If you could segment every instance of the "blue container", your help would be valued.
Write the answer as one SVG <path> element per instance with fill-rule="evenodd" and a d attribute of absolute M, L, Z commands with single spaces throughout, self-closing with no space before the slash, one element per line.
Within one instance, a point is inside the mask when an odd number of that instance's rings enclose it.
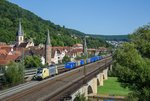
<path fill-rule="evenodd" d="M 84 60 L 80 60 L 80 66 L 83 65 L 84 65 Z"/>
<path fill-rule="evenodd" d="M 102 56 L 98 56 L 98 59 L 101 60 L 102 58 Z"/>
<path fill-rule="evenodd" d="M 101 60 L 101 58 L 102 57 L 98 56 L 98 59 Z"/>
<path fill-rule="evenodd" d="M 98 58 L 99 57 L 95 56 L 93 58 L 95 63 L 98 59 Z"/>
<path fill-rule="evenodd" d="M 97 56 L 97 61 L 100 60 L 99 56 Z"/>
<path fill-rule="evenodd" d="M 99 58 L 101 57 L 97 56 L 97 61 L 101 59 Z"/>
<path fill-rule="evenodd" d="M 99 56 L 100 60 L 104 58 L 101 56 Z"/>
<path fill-rule="evenodd" d="M 95 56 L 94 55 L 94 60 L 97 61 L 97 57 Z"/>
<path fill-rule="evenodd" d="M 71 69 L 76 67 L 76 62 L 68 62 L 65 64 L 65 68 Z"/>
<path fill-rule="evenodd" d="M 92 58 L 94 57 L 90 58 L 90 63 L 94 62 L 94 58 Z"/>
<path fill-rule="evenodd" d="M 95 57 L 95 61 L 98 61 L 98 57 L 96 55 Z"/>
<path fill-rule="evenodd" d="M 86 60 L 86 64 L 90 63 L 90 58 L 89 58 L 87 59 Z"/>

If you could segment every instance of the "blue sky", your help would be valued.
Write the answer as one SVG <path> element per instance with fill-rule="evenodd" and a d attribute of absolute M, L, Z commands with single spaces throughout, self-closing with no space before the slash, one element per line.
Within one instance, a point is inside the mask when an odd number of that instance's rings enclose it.
<path fill-rule="evenodd" d="M 150 21 L 150 0 L 7 0 L 9 1 L 16 4 L 25 9 L 29 10 L 44 19 L 49 20 L 55 23 L 55 24 L 64 25 L 69 28 L 76 29 L 87 34 L 111 35 L 120 35 L 132 33 L 134 31 L 139 27 L 143 25 L 148 24 Z"/>

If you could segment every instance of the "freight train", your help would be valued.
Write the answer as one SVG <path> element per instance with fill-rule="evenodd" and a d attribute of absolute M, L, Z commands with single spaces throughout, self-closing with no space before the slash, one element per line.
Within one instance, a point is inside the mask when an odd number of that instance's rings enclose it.
<path fill-rule="evenodd" d="M 58 73 L 58 69 L 56 65 L 50 65 L 50 66 L 43 68 L 39 68 L 38 67 L 37 72 L 35 76 L 36 79 L 44 79 L 51 76 L 59 74 Z M 86 64 L 92 63 L 102 59 L 104 58 L 101 56 L 96 56 L 89 58 L 84 60 L 84 59 L 79 60 L 75 62 L 67 62 L 64 66 L 64 68 L 69 69 L 67 70 L 73 69 L 77 67 L 82 66 Z"/>
<path fill-rule="evenodd" d="M 84 60 L 83 59 L 75 62 L 67 62 L 64 67 L 68 69 L 72 69 L 83 65 L 95 62 L 102 59 L 104 57 L 100 56 L 95 56 Z"/>

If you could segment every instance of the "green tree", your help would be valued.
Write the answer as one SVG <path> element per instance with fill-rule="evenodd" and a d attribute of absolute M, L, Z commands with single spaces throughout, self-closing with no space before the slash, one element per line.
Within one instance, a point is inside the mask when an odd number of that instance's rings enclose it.
<path fill-rule="evenodd" d="M 146 25 L 137 29 L 132 35 L 130 35 L 132 41 L 134 42 L 137 49 L 139 51 L 143 57 L 145 57 L 150 58 L 150 24 L 149 24 L 147 25 Z"/>
<path fill-rule="evenodd" d="M 132 95 L 133 98 L 137 97 L 140 100 L 144 101 L 148 101 L 150 98 L 150 79 L 150 74 L 149 76 L 150 70 L 149 66 L 150 62 L 149 59 L 143 59 L 139 53 L 139 51 L 134 47 L 136 47 L 134 43 L 126 43 L 121 46 L 121 47 L 117 49 L 114 55 L 116 71 L 116 75 L 118 76 L 118 80 L 122 83 L 122 86 L 127 87 L 134 91 L 133 93 L 129 95 L 131 99 L 131 95 Z"/>
<path fill-rule="evenodd" d="M 24 65 L 23 67 L 22 63 L 19 63 L 11 62 L 7 67 L 4 72 L 4 76 L 5 84 L 14 85 L 21 83 L 25 82 L 24 81 Z"/>
<path fill-rule="evenodd" d="M 41 60 L 39 56 L 33 55 L 35 56 L 26 56 L 24 61 L 25 63 L 25 67 L 28 68 L 38 67 L 42 66 Z"/>
<path fill-rule="evenodd" d="M 70 57 L 66 56 L 65 55 L 62 61 L 64 63 L 69 62 L 70 61 Z"/>
<path fill-rule="evenodd" d="M 79 94 L 76 95 L 76 99 L 75 97 L 74 101 L 90 101 L 88 100 L 87 100 L 84 94 L 77 93 Z"/>
<path fill-rule="evenodd" d="M 85 59 L 95 56 L 93 54 L 88 54 L 87 56 L 85 55 L 78 56 L 74 59 L 77 60 Z"/>

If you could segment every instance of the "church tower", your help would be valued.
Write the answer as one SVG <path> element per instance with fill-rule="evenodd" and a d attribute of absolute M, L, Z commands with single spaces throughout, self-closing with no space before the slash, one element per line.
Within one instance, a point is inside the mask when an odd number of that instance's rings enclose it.
<path fill-rule="evenodd" d="M 22 29 L 21 22 L 21 20 L 19 20 L 19 27 L 17 33 L 17 38 L 16 42 L 17 40 L 17 45 L 19 45 L 19 44 L 24 42 L 24 33 Z"/>
<path fill-rule="evenodd" d="M 49 31 L 48 29 L 47 35 L 45 47 L 45 63 L 49 65 L 51 64 L 51 47 L 52 49 L 50 39 Z"/>

